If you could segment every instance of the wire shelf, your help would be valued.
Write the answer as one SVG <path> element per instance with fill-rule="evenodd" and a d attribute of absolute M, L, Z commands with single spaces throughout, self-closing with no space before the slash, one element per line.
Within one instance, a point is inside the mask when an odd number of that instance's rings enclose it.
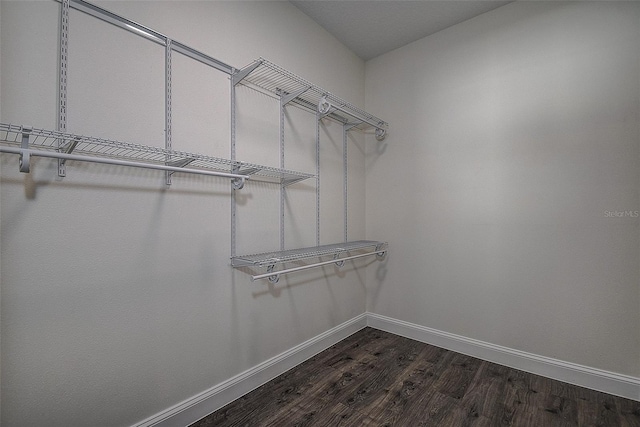
<path fill-rule="evenodd" d="M 381 252 L 386 251 L 388 244 L 385 242 L 365 240 L 356 241 L 302 248 L 282 251 L 266 252 L 257 254 L 238 256 L 231 258 L 231 263 L 233 267 L 242 267 L 249 266 L 260 267 L 271 266 L 287 262 L 330 255 L 338 255 L 351 251 L 368 249 L 371 252 Z"/>
<path fill-rule="evenodd" d="M 325 106 L 328 111 L 320 111 L 327 116 L 344 124 L 353 124 L 355 128 L 363 130 L 372 127 L 380 130 L 382 134 L 388 129 L 388 123 L 319 87 L 283 68 L 263 58 L 259 58 L 241 70 L 240 75 L 248 73 L 239 83 L 249 84 L 278 96 L 296 94 L 291 102 L 311 111 L 315 112 L 319 110 L 319 105 L 324 101 L 328 102 Z"/>
<path fill-rule="evenodd" d="M 152 165 L 167 165 L 179 168 L 187 167 L 192 170 L 201 170 L 252 176 L 254 180 L 274 182 L 286 185 L 316 176 L 311 174 L 214 157 L 201 154 L 178 151 L 133 143 L 72 134 L 56 131 L 32 128 L 16 125 L 0 123 L 0 144 L 20 147 L 23 139 L 23 135 L 29 135 L 28 148 L 31 150 L 79 154 L 98 159 L 103 158 L 122 160 L 144 163 Z"/>

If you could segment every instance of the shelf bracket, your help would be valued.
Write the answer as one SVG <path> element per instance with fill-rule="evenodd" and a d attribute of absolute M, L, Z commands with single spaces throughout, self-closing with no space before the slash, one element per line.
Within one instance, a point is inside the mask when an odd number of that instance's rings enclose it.
<path fill-rule="evenodd" d="M 340 260 L 339 261 L 339 256 L 340 256 L 342 252 L 337 252 L 339 253 L 334 254 L 333 259 L 336 260 L 335 265 L 339 268 L 341 268 L 344 264 L 344 259 Z"/>
<path fill-rule="evenodd" d="M 183 168 L 191 163 L 196 160 L 193 158 L 188 158 L 184 159 L 179 159 L 165 162 L 166 165 L 171 167 L 178 168 Z M 175 172 L 176 171 L 167 171 L 166 174 L 166 181 L 167 185 L 171 185 L 171 178 Z"/>
<path fill-rule="evenodd" d="M 241 178 L 235 178 L 231 180 L 232 188 L 234 190 L 239 190 L 243 188 L 245 184 L 245 178 L 243 177 Z M 238 165 L 234 165 L 232 169 L 232 173 L 235 174 L 240 174 L 239 169 L 240 169 Z"/>
<path fill-rule="evenodd" d="M 275 284 L 279 282 L 280 275 L 278 274 L 273 274 L 268 276 L 268 281 L 271 283 Z M 267 273 L 273 273 L 275 265 L 274 264 L 270 264 L 272 265 L 267 266 Z"/>
<path fill-rule="evenodd" d="M 166 162 L 167 167 L 168 166 L 181 168 L 186 166 L 196 160 L 193 158 L 187 158 L 185 159 L 179 159 L 171 161 Z"/>
<path fill-rule="evenodd" d="M 30 173 L 30 162 L 29 139 L 32 128 L 23 127 L 22 132 L 21 150 L 19 156 L 19 168 L 20 172 L 25 173 Z"/>
<path fill-rule="evenodd" d="M 263 63 L 260 59 L 254 63 L 238 71 L 231 75 L 231 81 L 233 86 L 235 86 L 241 82 L 245 78 L 258 67 Z"/>
<path fill-rule="evenodd" d="M 72 140 L 68 141 L 65 145 L 59 147 L 58 152 L 66 154 L 71 154 L 76 147 L 80 141 L 80 137 L 77 137 Z M 66 159 L 58 159 L 58 176 L 62 177 L 66 177 Z"/>
<path fill-rule="evenodd" d="M 307 87 L 301 89 L 295 92 L 291 93 L 287 93 L 283 91 L 280 91 L 280 94 L 282 106 L 286 105 L 296 98 L 304 93 L 311 88 L 311 86 L 307 86 Z"/>
<path fill-rule="evenodd" d="M 386 129 L 382 127 L 377 127 L 375 131 L 375 134 L 376 140 L 381 141 L 385 139 L 386 133 Z"/>
<path fill-rule="evenodd" d="M 348 131 L 357 126 L 365 122 L 359 121 L 357 122 L 345 123 L 344 126 L 344 130 L 347 131 Z"/>
<path fill-rule="evenodd" d="M 238 169 L 238 173 L 244 175 L 252 175 L 260 171 L 261 170 L 260 168 L 250 167 L 249 168 L 243 169 Z"/>

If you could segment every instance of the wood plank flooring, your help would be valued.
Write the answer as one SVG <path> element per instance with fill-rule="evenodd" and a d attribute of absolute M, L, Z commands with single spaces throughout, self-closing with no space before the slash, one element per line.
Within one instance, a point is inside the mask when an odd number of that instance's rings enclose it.
<path fill-rule="evenodd" d="M 266 384 L 195 423 L 190 427 L 259 426 L 411 426 L 607 426 L 640 427 L 640 402 L 617 397 L 516 370 L 370 328 L 365 328 Z"/>

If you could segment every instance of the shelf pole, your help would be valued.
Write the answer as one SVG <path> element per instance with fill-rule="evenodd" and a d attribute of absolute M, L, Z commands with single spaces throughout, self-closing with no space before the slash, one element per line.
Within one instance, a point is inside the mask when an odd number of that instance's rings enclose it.
<path fill-rule="evenodd" d="M 321 114 L 316 110 L 316 246 L 320 246 L 320 128 Z"/>
<path fill-rule="evenodd" d="M 285 164 L 285 128 L 284 130 L 285 122 L 285 101 L 281 94 L 280 99 L 280 124 L 279 128 L 280 144 L 279 148 L 280 154 L 280 168 L 284 170 Z M 284 182 L 280 186 L 280 251 L 284 251 L 285 245 L 285 195 L 286 190 Z"/>
<path fill-rule="evenodd" d="M 334 264 L 342 263 L 345 261 L 359 258 L 373 255 L 384 256 L 386 251 L 381 251 L 377 252 L 373 252 L 351 256 L 343 258 L 335 259 L 297 267 L 276 271 L 251 276 L 251 281 L 267 278 L 271 280 L 271 278 L 276 278 L 281 275 L 313 268 L 326 265 L 336 263 Z"/>
<path fill-rule="evenodd" d="M 172 97 L 172 40 L 167 37 L 165 47 L 165 147 L 168 151 L 172 149 L 172 111 L 171 107 Z M 172 172 L 167 171 L 165 177 L 166 181 L 166 185 L 171 185 L 172 181 Z M 171 155 L 166 155 L 166 163 L 170 165 L 171 159 Z"/>
<path fill-rule="evenodd" d="M 107 158 L 94 157 L 90 156 L 61 153 L 54 151 L 46 151 L 23 148 L 0 146 L 0 152 L 4 153 L 17 154 L 24 156 L 27 160 L 31 156 L 95 163 L 142 168 L 157 170 L 187 173 L 235 179 L 243 181 L 250 179 L 250 177 L 246 175 L 206 170 L 194 169 L 140 162 Z M 23 147 L 28 144 L 29 133 L 28 129 L 24 129 Z M 21 172 L 28 172 L 28 170 L 21 170 Z"/>
<path fill-rule="evenodd" d="M 230 155 L 231 161 L 235 162 L 236 158 L 236 89 L 233 77 L 233 75 L 229 78 L 230 82 Z M 237 208 L 236 192 L 232 185 L 231 190 L 231 258 L 233 259 L 236 255 L 236 232 L 237 220 L 236 218 Z"/>
<path fill-rule="evenodd" d="M 348 156 L 347 148 L 348 130 L 346 126 L 347 125 L 343 125 L 343 196 L 344 210 L 343 214 L 344 224 L 344 241 L 347 242 L 348 240 Z"/>
<path fill-rule="evenodd" d="M 61 7 L 59 33 L 59 67 L 58 71 L 59 75 L 58 102 L 59 111 L 57 123 L 57 130 L 61 132 L 66 132 L 67 118 L 67 81 L 68 49 L 69 19 L 70 0 L 62 0 Z M 58 177 L 65 177 L 66 173 L 65 160 L 58 158 Z M 62 149 L 63 140 L 58 138 L 57 143 L 58 150 Z"/>

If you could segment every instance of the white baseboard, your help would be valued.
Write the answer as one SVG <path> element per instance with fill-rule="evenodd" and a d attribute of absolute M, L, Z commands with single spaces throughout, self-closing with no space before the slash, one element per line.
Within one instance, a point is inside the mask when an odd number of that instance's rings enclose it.
<path fill-rule="evenodd" d="M 572 384 L 635 400 L 640 402 L 640 378 L 615 373 L 517 350 L 437 330 L 372 313 L 366 313 L 368 326 L 412 339 L 502 365 Z"/>
<path fill-rule="evenodd" d="M 365 327 L 367 322 L 367 315 L 363 313 L 270 359 L 209 389 L 151 417 L 133 426 L 134 427 L 184 427 L 202 418 L 278 376 Z"/>
<path fill-rule="evenodd" d="M 550 378 L 634 400 L 640 401 L 640 378 L 623 375 L 521 351 L 445 332 L 372 313 L 363 313 L 254 367 L 137 424 L 132 427 L 184 427 L 211 413 L 260 386 L 363 328 L 367 326 L 502 365 Z"/>

